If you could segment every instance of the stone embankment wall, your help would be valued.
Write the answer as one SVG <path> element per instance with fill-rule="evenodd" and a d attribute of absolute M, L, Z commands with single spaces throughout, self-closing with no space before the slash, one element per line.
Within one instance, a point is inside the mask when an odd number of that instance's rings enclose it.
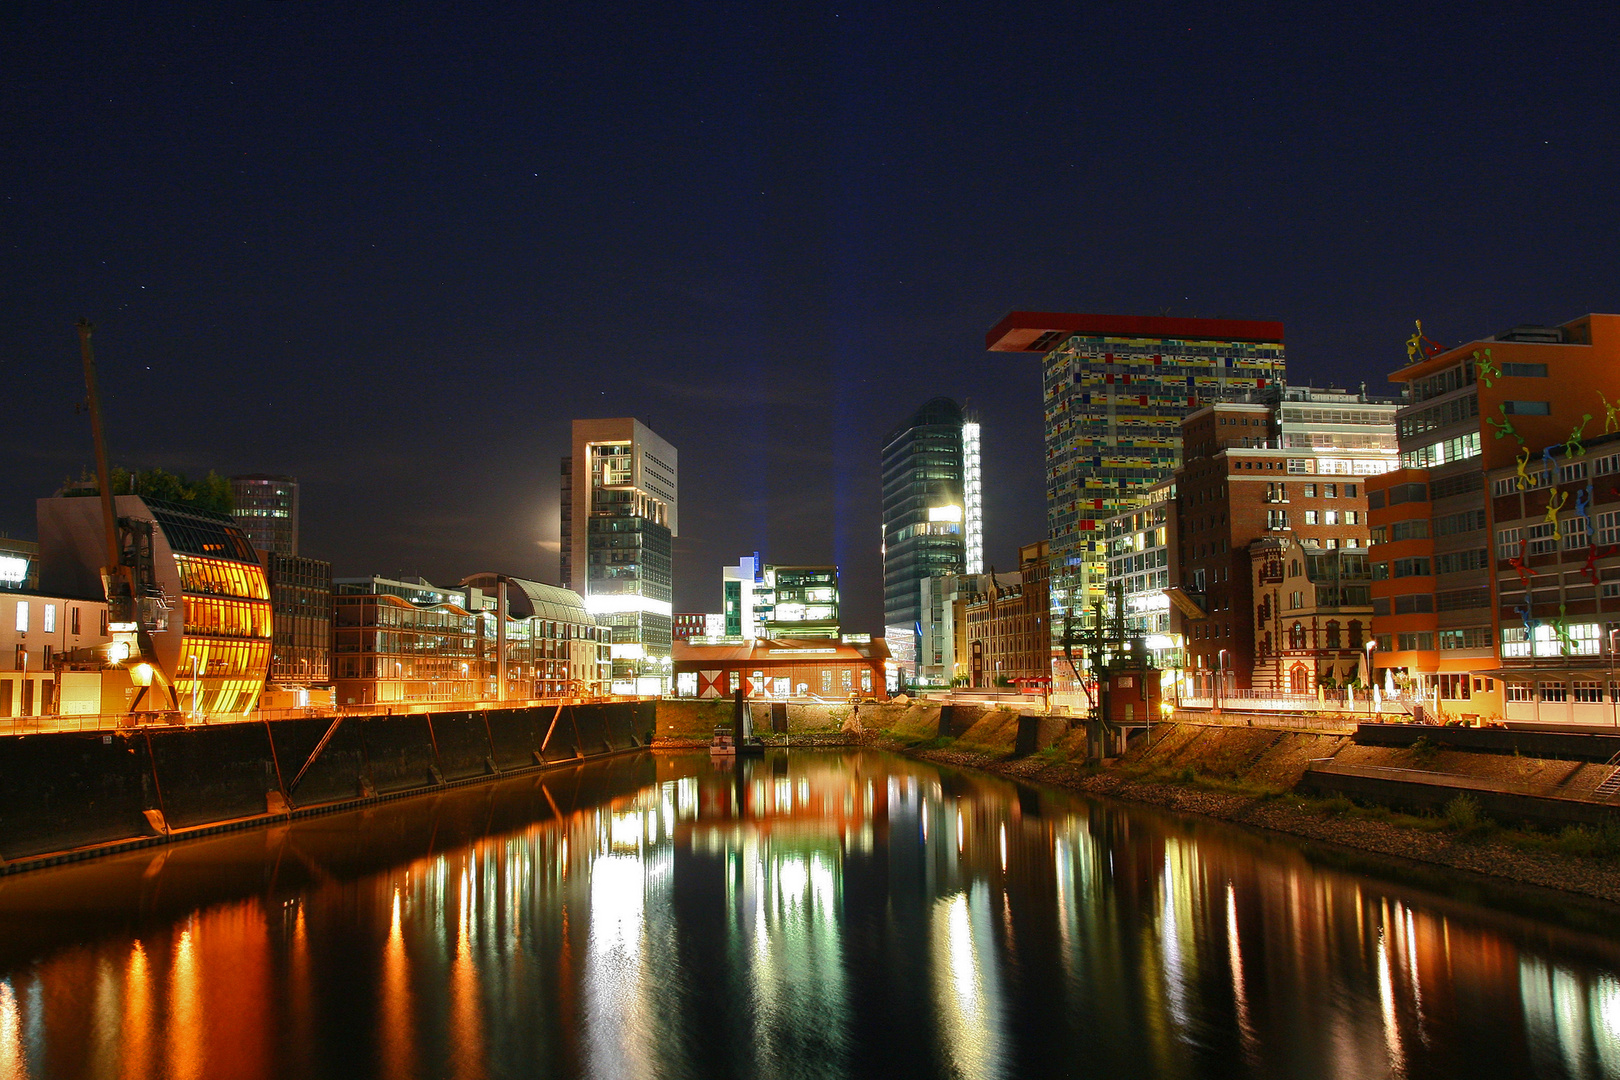
<path fill-rule="evenodd" d="M 12 870 L 168 838 L 437 789 L 450 785 L 637 748 L 652 740 L 655 706 L 649 701 L 428 714 L 311 719 L 111 732 L 63 732 L 0 737 L 0 870 Z"/>
<path fill-rule="evenodd" d="M 943 737 L 958 739 L 965 749 L 982 745 L 988 750 L 1005 742 L 1010 751 L 1017 733 L 1019 710 L 1003 705 L 963 704 L 952 705 L 929 701 L 893 701 L 852 704 L 787 703 L 788 736 L 829 736 L 843 732 L 886 731 L 906 739 L 929 740 Z M 709 741 L 716 727 L 731 724 L 734 705 L 730 699 L 667 699 L 657 702 L 656 736 L 659 742 L 674 744 Z M 754 731 L 762 736 L 772 731 L 772 706 L 769 702 L 750 702 Z M 1063 720 L 1049 721 L 1041 729 L 1047 733 L 1041 748 L 1050 743 L 1053 731 L 1065 728 Z"/>

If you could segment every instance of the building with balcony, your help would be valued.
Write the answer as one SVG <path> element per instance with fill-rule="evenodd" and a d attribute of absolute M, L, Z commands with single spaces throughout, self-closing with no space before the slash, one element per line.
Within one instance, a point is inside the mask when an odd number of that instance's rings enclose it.
<path fill-rule="evenodd" d="M 588 611 L 612 629 L 613 688 L 624 693 L 662 693 L 669 685 L 672 630 L 672 538 L 678 535 L 677 450 L 634 418 L 574 420 L 571 456 L 563 460 L 561 512 L 561 574 L 564 584 L 582 597 Z"/>
<path fill-rule="evenodd" d="M 1408 349 L 1411 362 L 1389 376 L 1405 390 L 1396 421 L 1401 467 L 1368 482 L 1377 667 L 1426 698 L 1438 693 L 1439 711 L 1448 715 L 1517 716 L 1536 701 L 1507 701 L 1493 672 L 1552 657 L 1510 657 L 1504 650 L 1530 643 L 1511 637 L 1527 624 L 1517 612 L 1527 598 L 1514 560 L 1534 574 L 1527 622 L 1534 627 L 1607 623 L 1587 606 L 1580 570 L 1565 570 L 1563 519 L 1573 516 L 1584 491 L 1588 514 L 1608 496 L 1572 473 L 1591 468 L 1584 441 L 1620 430 L 1620 315 L 1590 314 L 1555 327 L 1524 326 L 1445 350 L 1416 336 Z M 1502 531 L 1520 529 L 1523 554 L 1502 541 Z M 1583 565 L 1588 550 L 1568 554 Z"/>
<path fill-rule="evenodd" d="M 95 714 L 103 712 L 100 671 L 117 662 L 107 651 L 111 641 L 107 625 L 107 605 L 104 597 L 71 597 L 7 590 L 0 592 L 0 719 L 71 714 Z M 82 687 L 74 687 L 74 672 L 89 672 Z"/>
<path fill-rule="evenodd" d="M 267 577 L 256 550 L 231 516 L 127 494 L 114 497 L 120 557 L 133 576 L 136 607 L 128 634 L 134 650 L 127 670 L 133 681 L 126 706 L 133 711 L 176 711 L 209 715 L 252 712 L 264 688 L 272 652 L 272 610 Z M 93 497 L 54 497 L 37 501 L 41 556 L 40 581 L 45 590 L 61 597 L 106 596 L 101 574 L 107 558 L 101 499 Z"/>
<path fill-rule="evenodd" d="M 982 496 L 979 455 L 980 430 L 976 419 L 950 398 L 932 398 L 887 435 L 881 453 L 884 602 L 886 638 L 896 664 L 908 680 L 918 679 L 923 579 L 982 571 Z"/>
<path fill-rule="evenodd" d="M 839 573 L 836 565 L 791 566 L 767 564 L 764 569 L 762 587 L 756 595 L 756 620 L 760 636 L 802 638 L 839 638 Z"/>
<path fill-rule="evenodd" d="M 253 546 L 260 550 L 283 556 L 298 555 L 299 529 L 299 486 L 295 477 L 253 474 L 231 477 L 232 515 Z"/>
<path fill-rule="evenodd" d="M 1363 647 L 1370 639 L 1372 608 L 1370 571 L 1365 548 L 1343 547 L 1328 549 L 1305 544 L 1292 534 L 1271 534 L 1255 540 L 1248 546 L 1255 602 L 1252 685 L 1257 690 L 1297 694 L 1315 693 L 1317 687 L 1338 688 L 1358 680 L 1364 685 L 1370 682 Z"/>
<path fill-rule="evenodd" d="M 1441 669 L 1435 681 L 1443 713 L 1535 723 L 1587 723 L 1613 727 L 1620 716 L 1620 694 L 1615 653 L 1620 641 L 1620 486 L 1620 424 L 1612 424 L 1610 433 L 1558 447 L 1521 471 L 1517 463 L 1492 470 L 1486 475 L 1492 527 L 1484 557 L 1492 568 L 1497 664 L 1479 663 L 1468 674 Z M 1490 626 L 1439 628 L 1436 645 L 1442 653 L 1480 650 L 1489 640 Z"/>

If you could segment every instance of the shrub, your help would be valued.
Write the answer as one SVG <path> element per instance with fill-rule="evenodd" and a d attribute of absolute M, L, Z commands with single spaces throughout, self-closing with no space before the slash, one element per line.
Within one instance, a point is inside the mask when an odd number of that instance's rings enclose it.
<path fill-rule="evenodd" d="M 1444 816 L 1448 826 L 1461 833 L 1468 834 L 1488 829 L 1491 823 L 1483 813 L 1479 802 L 1469 794 L 1459 794 L 1446 804 Z"/>
<path fill-rule="evenodd" d="M 1323 812 L 1330 815 L 1337 815 L 1345 813 L 1352 809 L 1354 805 L 1351 800 L 1343 796 L 1335 796 L 1322 801 L 1321 808 Z"/>
<path fill-rule="evenodd" d="M 1410 755 L 1415 763 L 1427 765 L 1432 763 L 1441 749 L 1425 735 L 1416 740 L 1409 749 Z"/>

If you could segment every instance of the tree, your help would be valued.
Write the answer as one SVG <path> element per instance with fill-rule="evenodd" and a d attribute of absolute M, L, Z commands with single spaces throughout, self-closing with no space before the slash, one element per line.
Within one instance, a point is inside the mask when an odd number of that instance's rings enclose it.
<path fill-rule="evenodd" d="M 230 481 L 213 470 L 196 482 L 189 481 L 184 475 L 169 472 L 160 468 L 134 472 L 115 466 L 111 471 L 111 486 L 114 494 L 136 494 L 143 498 L 164 501 L 229 516 L 234 509 Z M 80 480 L 66 480 L 58 496 L 100 496 L 99 484 L 96 478 L 81 474 Z"/>

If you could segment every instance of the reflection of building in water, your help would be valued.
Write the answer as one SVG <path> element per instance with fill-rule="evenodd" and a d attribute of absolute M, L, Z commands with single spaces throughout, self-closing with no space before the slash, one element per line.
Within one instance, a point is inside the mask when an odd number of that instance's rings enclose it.
<path fill-rule="evenodd" d="M 1280 844 L 872 754 L 802 754 L 719 768 L 685 758 L 627 759 L 369 811 L 365 830 L 295 825 L 279 834 L 227 836 L 139 861 L 111 860 L 11 879 L 0 897 L 0 927 L 27 926 L 26 941 L 0 935 L 0 1075 L 216 1076 L 311 1071 L 363 1060 L 386 1075 L 782 1075 L 813 1061 L 828 1074 L 905 1072 L 923 1057 L 956 1075 L 1054 1075 L 1081 1059 L 1097 1075 L 1599 1075 L 1620 1071 L 1620 988 L 1614 944 L 1319 868 Z M 106 924 L 140 929 L 86 938 L 80 913 L 58 910 L 64 883 L 118 883 Z"/>

